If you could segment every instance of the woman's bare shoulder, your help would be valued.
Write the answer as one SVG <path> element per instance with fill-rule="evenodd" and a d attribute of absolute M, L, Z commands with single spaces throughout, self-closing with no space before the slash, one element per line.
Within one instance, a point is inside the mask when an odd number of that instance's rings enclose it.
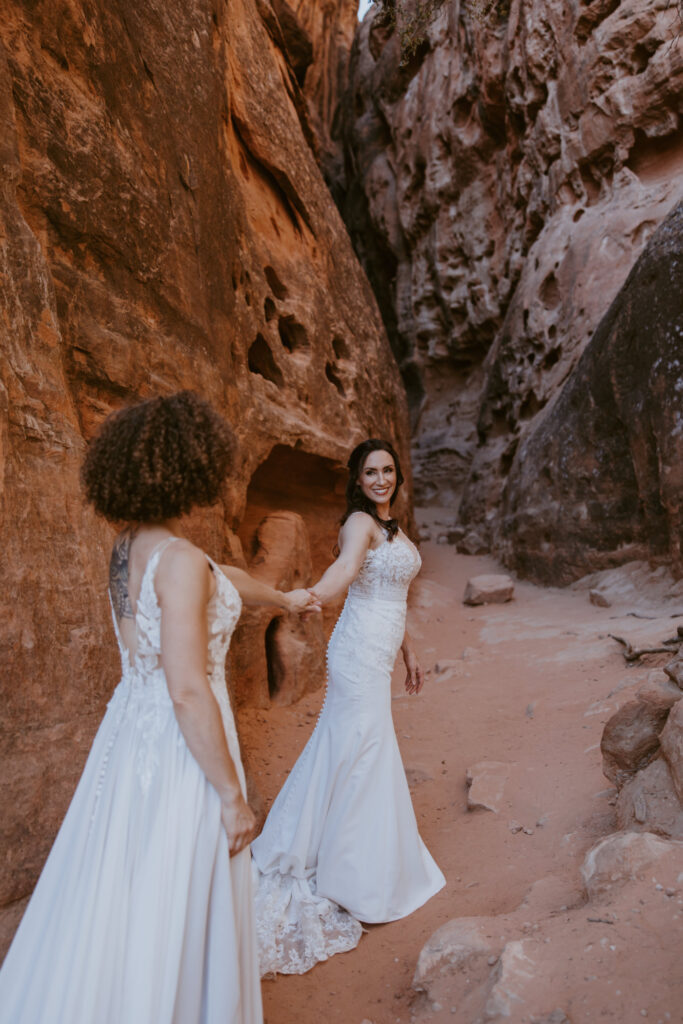
<path fill-rule="evenodd" d="M 339 532 L 339 540 L 340 548 L 345 543 L 356 544 L 365 543 L 368 547 L 376 545 L 382 539 L 380 530 L 372 516 L 365 511 L 357 510 L 352 513 L 344 523 Z"/>
<path fill-rule="evenodd" d="M 206 583 L 211 578 L 210 565 L 205 553 L 185 538 L 176 538 L 164 551 L 159 564 L 155 580 L 156 587 L 158 594 L 166 588 L 180 584 L 187 585 Z"/>

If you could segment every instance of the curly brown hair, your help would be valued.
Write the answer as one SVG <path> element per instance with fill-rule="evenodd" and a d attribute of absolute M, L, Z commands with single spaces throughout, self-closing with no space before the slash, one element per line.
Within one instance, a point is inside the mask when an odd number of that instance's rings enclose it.
<path fill-rule="evenodd" d="M 210 505 L 218 499 L 233 453 L 233 437 L 229 426 L 211 406 L 194 392 L 185 390 L 166 397 L 157 397 L 114 412 L 106 419 L 89 445 L 81 470 L 81 477 L 87 499 L 103 517 L 113 522 L 158 522 L 186 514 L 192 507 Z"/>

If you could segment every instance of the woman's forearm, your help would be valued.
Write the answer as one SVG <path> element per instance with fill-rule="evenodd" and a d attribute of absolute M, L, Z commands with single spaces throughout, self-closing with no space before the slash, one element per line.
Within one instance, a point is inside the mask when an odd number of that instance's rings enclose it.
<path fill-rule="evenodd" d="M 244 604 L 249 605 L 274 605 L 283 610 L 289 610 L 286 595 L 282 592 L 257 579 L 244 570 L 230 566 L 221 566 L 220 568 L 237 589 Z"/>
<path fill-rule="evenodd" d="M 338 560 L 327 569 L 320 579 L 310 590 L 323 604 L 329 603 L 344 594 L 357 573 L 354 568 Z"/>
<path fill-rule="evenodd" d="M 209 781 L 214 787 L 223 803 L 231 803 L 242 796 L 240 782 L 228 747 L 219 706 L 207 682 L 205 687 L 194 688 L 173 699 L 174 710 L 179 727 L 192 754 Z"/>

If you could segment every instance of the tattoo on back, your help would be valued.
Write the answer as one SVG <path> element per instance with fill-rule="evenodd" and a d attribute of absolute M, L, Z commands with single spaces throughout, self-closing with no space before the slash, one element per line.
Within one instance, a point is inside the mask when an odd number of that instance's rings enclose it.
<path fill-rule="evenodd" d="M 110 561 L 109 578 L 109 588 L 115 613 L 118 619 L 129 618 L 134 618 L 128 590 L 129 574 L 129 556 L 132 533 L 124 532 L 116 540 L 113 547 Z"/>

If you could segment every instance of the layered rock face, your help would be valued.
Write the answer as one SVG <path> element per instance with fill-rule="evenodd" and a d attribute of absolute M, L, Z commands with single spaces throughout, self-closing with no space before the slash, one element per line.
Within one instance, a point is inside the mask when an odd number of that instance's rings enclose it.
<path fill-rule="evenodd" d="M 221 506 L 191 518 L 191 534 L 217 558 L 257 566 L 272 581 L 306 581 L 329 561 L 343 502 L 343 464 L 351 447 L 368 434 L 388 434 L 406 454 L 406 410 L 402 387 L 370 287 L 353 253 L 302 128 L 306 103 L 282 42 L 278 18 L 266 0 L 132 3 L 5 3 L 0 31 L 0 286 L 2 297 L 0 364 L 0 525 L 3 797 L 0 905 L 29 892 L 70 797 L 101 713 L 118 677 L 105 588 L 112 531 L 83 506 L 77 473 L 86 440 L 106 413 L 130 400 L 191 386 L 214 402 L 234 425 L 237 455 Z M 235 649 L 231 681 L 238 701 L 290 699 L 321 679 L 322 632 L 309 625 L 307 637 L 267 616 L 246 629 Z M 296 514 L 277 523 L 261 521 L 279 509 Z M 307 661 L 300 646 L 305 638 L 313 646 Z M 282 565 L 282 543 L 295 538 Z M 272 542 L 273 529 L 283 532 L 280 547 Z"/>
<path fill-rule="evenodd" d="M 465 487 L 460 517 L 489 537 L 499 510 L 503 484 L 520 443 L 544 417 L 548 403 L 557 395 L 651 234 L 683 193 L 683 138 L 678 130 L 683 79 L 683 54 L 674 7 L 665 0 L 562 2 L 558 0 L 515 0 L 496 9 L 510 13 L 477 20 L 475 6 L 461 1 L 444 4 L 416 55 L 400 67 L 397 39 L 371 11 L 361 26 L 352 56 L 345 128 L 348 155 L 344 215 L 374 287 L 411 396 L 416 424 L 414 466 L 418 499 L 456 507 Z"/>

